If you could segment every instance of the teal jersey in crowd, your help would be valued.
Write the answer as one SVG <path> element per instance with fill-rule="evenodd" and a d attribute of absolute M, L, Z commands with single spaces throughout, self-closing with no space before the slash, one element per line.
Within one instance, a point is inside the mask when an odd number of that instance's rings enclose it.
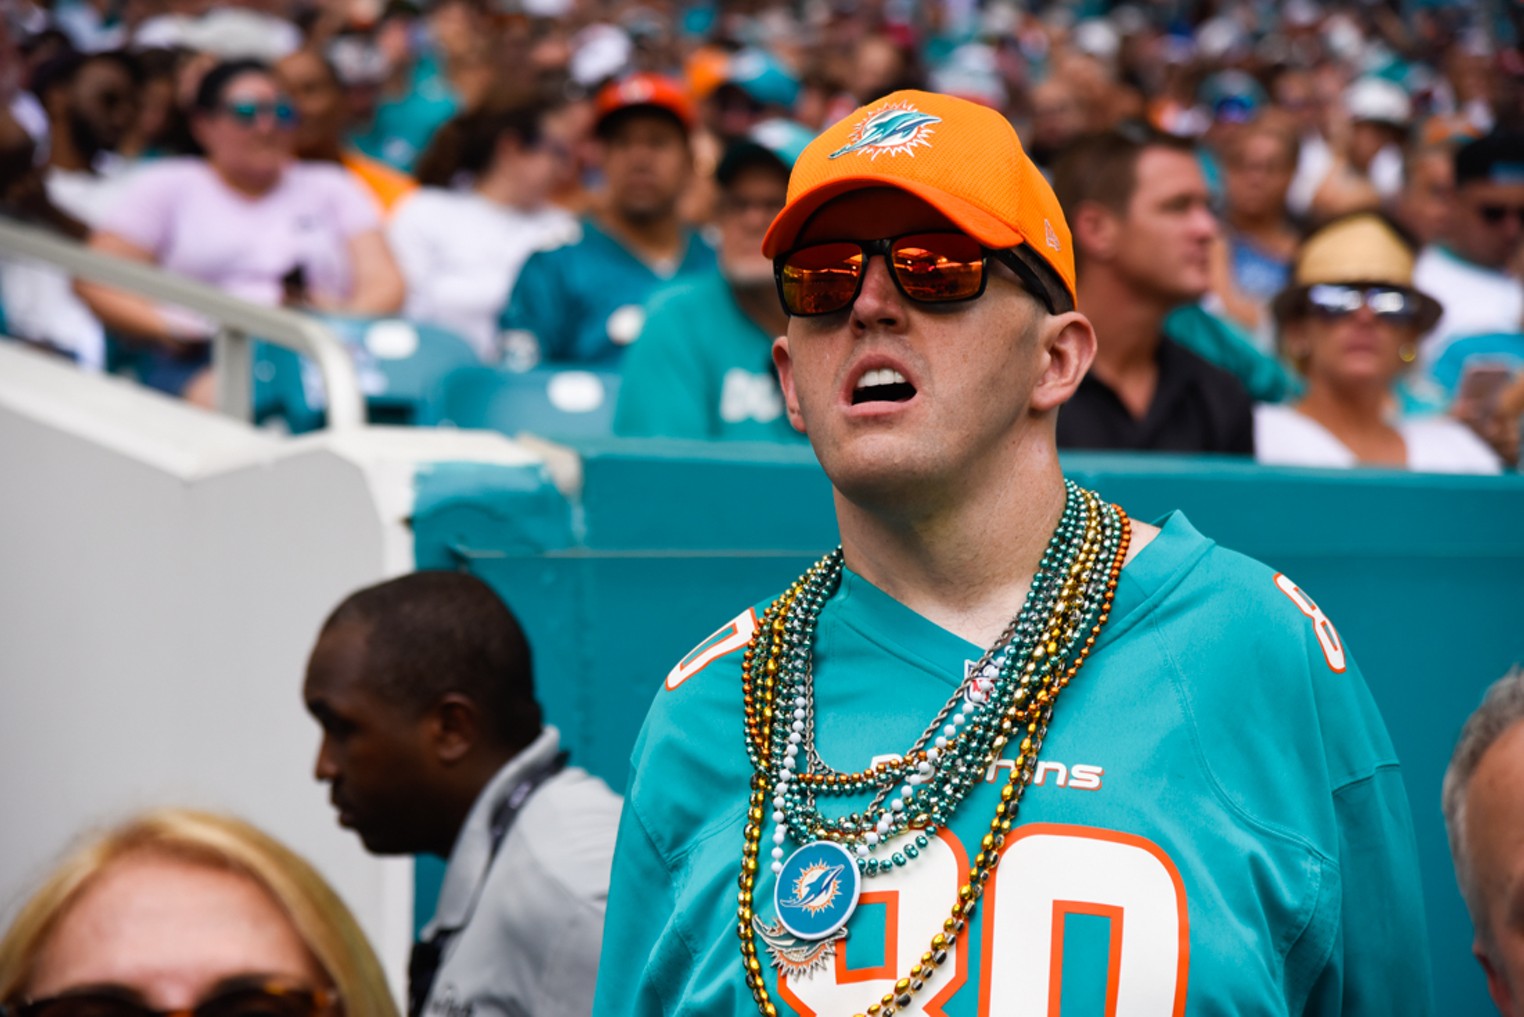
<path fill-rule="evenodd" d="M 1133 1015 L 1418 1015 L 1430 1012 L 1429 964 L 1415 845 L 1398 762 L 1370 694 L 1331 622 L 1291 580 L 1204 538 L 1178 513 L 1122 572 L 1111 617 L 1084 667 L 1058 701 L 1034 778 L 964 937 L 899 1017 L 1125 1013 Z M 764 607 L 759 604 L 710 637 L 667 675 L 637 743 L 616 854 L 595 1010 L 602 1017 L 740 1017 L 757 1011 L 744 982 L 737 930 L 738 879 L 751 769 L 743 744 L 742 652 Z M 848 572 L 819 619 L 814 648 L 816 744 L 827 764 L 849 771 L 910 747 L 982 652 Z M 837 1017 L 865 1012 L 916 964 L 953 906 L 1007 776 L 997 767 L 908 865 L 865 880 L 842 953 L 808 977 L 766 979 L 780 1012 Z M 764 849 L 755 896 L 757 914 L 771 922 L 774 881 Z M 765 818 L 761 844 L 771 845 L 772 821 Z"/>
<path fill-rule="evenodd" d="M 351 137 L 351 143 L 363 153 L 408 174 L 440 127 L 457 113 L 460 107 L 460 98 L 444 74 L 437 57 L 425 52 L 417 60 L 408 86 L 399 95 L 381 98 L 369 127 Z"/>
<path fill-rule="evenodd" d="M 524 264 L 501 319 L 504 352 L 510 367 L 525 368 L 540 362 L 611 366 L 619 361 L 626 347 L 638 337 L 645 321 L 645 302 L 665 283 L 715 268 L 715 251 L 695 232 L 687 232 L 683 256 L 670 274 L 664 276 L 589 219 L 582 218 L 579 233 L 564 245 L 534 253 Z"/>
<path fill-rule="evenodd" d="M 719 268 L 688 281 L 661 290 L 650 300 L 644 329 L 622 363 L 623 378 L 614 423 L 614 433 L 627 436 L 766 441 L 798 443 L 806 439 L 789 424 L 771 356 L 772 338 L 741 310 Z"/>

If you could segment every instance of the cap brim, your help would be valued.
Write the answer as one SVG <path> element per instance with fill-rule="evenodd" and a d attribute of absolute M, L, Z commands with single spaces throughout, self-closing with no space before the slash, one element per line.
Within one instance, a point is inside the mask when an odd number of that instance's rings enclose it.
<path fill-rule="evenodd" d="M 938 188 L 901 177 L 868 173 L 835 178 L 803 193 L 792 200 L 772 223 L 763 241 L 762 250 L 766 257 L 773 258 L 793 248 L 809 219 L 826 203 L 847 193 L 868 188 L 885 187 L 908 193 L 932 205 L 962 230 L 985 246 L 994 249 L 1013 248 L 1027 241 L 1018 231 L 972 203 Z"/>
<path fill-rule="evenodd" d="M 600 114 L 594 122 L 593 132 L 596 137 L 606 138 L 621 119 L 627 116 L 646 115 L 661 115 L 675 122 L 686 135 L 691 133 L 692 125 L 682 112 L 669 105 L 658 102 L 641 102 L 616 107 Z"/>

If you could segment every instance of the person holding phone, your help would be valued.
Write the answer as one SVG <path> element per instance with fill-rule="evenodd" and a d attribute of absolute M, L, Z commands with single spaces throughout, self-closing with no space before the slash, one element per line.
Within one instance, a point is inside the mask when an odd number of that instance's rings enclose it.
<path fill-rule="evenodd" d="M 135 174 L 89 238 L 91 248 L 129 259 L 156 264 L 257 304 L 278 305 L 286 299 L 292 272 L 299 269 L 315 307 L 358 315 L 388 314 L 402 307 L 404 281 L 382 234 L 379 206 L 340 166 L 293 161 L 292 148 L 296 113 L 269 68 L 253 60 L 223 62 L 205 73 L 196 92 L 191 126 L 205 157 L 160 160 Z M 105 285 L 78 281 L 75 289 L 111 332 L 140 341 L 148 350 L 142 379 L 152 387 L 209 405 L 210 323 L 196 316 Z"/>
<path fill-rule="evenodd" d="M 1440 317 L 1440 304 L 1431 296 L 1413 286 L 1414 247 L 1395 223 L 1378 213 L 1364 212 L 1337 219 L 1310 234 L 1296 252 L 1291 283 L 1272 302 L 1283 351 L 1306 379 L 1302 399 L 1291 405 L 1259 405 L 1255 412 L 1256 459 L 1267 464 L 1341 467 L 1374 466 L 1427 472 L 1498 473 L 1502 466 L 1497 456 L 1468 427 L 1445 415 L 1393 417 L 1393 384 L 1418 358 L 1420 341 Z"/>

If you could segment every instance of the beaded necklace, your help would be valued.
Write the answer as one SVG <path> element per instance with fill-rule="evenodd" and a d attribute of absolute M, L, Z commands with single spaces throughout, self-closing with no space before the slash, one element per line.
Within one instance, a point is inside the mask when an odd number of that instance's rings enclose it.
<path fill-rule="evenodd" d="M 853 773 L 837 772 L 821 759 L 814 743 L 813 636 L 822 607 L 840 585 L 843 565 L 839 548 L 822 558 L 765 610 L 742 661 L 747 752 L 754 767 L 744 840 L 737 925 L 748 985 L 763 1017 L 777 1015 L 764 980 L 755 940 L 762 937 L 777 967 L 806 975 L 830 958 L 831 943 L 845 935 L 845 920 L 818 945 L 791 937 L 779 923 L 769 927 L 754 913 L 753 898 L 765 819 L 773 819 L 772 872 L 782 874 L 785 841 L 790 838 L 808 848 L 834 844 L 850 852 L 861 875 L 871 877 L 911 863 L 1013 740 L 1019 749 L 970 875 L 930 948 L 890 994 L 865 1009 L 866 1017 L 888 1017 L 903 1008 L 942 962 L 974 911 L 1033 770 L 1056 698 L 1085 661 L 1106 619 L 1130 539 L 1130 526 L 1123 510 L 1066 480 L 1065 509 L 1037 569 L 1022 608 L 906 752 Z M 875 791 L 867 808 L 834 819 L 822 815 L 818 798 L 860 794 Z M 885 859 L 875 849 L 912 830 L 915 836 Z"/>

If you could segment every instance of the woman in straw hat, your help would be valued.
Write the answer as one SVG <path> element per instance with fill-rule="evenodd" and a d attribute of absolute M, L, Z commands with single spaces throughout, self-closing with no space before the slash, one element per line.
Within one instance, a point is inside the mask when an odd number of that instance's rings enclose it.
<path fill-rule="evenodd" d="M 1281 349 L 1306 379 L 1305 393 L 1296 404 L 1257 406 L 1254 427 L 1257 460 L 1269 464 L 1342 467 L 1365 465 L 1426 472 L 1497 473 L 1501 462 L 1474 433 L 1457 421 L 1444 416 L 1394 417 L 1393 384 L 1416 359 L 1417 344 L 1440 317 L 1440 304 L 1411 285 L 1415 247 L 1390 220 L 1375 212 L 1361 212 L 1334 220 L 1311 233 L 1300 246 L 1293 265 L 1292 283 L 1273 300 L 1272 309 L 1280 328 Z"/>

